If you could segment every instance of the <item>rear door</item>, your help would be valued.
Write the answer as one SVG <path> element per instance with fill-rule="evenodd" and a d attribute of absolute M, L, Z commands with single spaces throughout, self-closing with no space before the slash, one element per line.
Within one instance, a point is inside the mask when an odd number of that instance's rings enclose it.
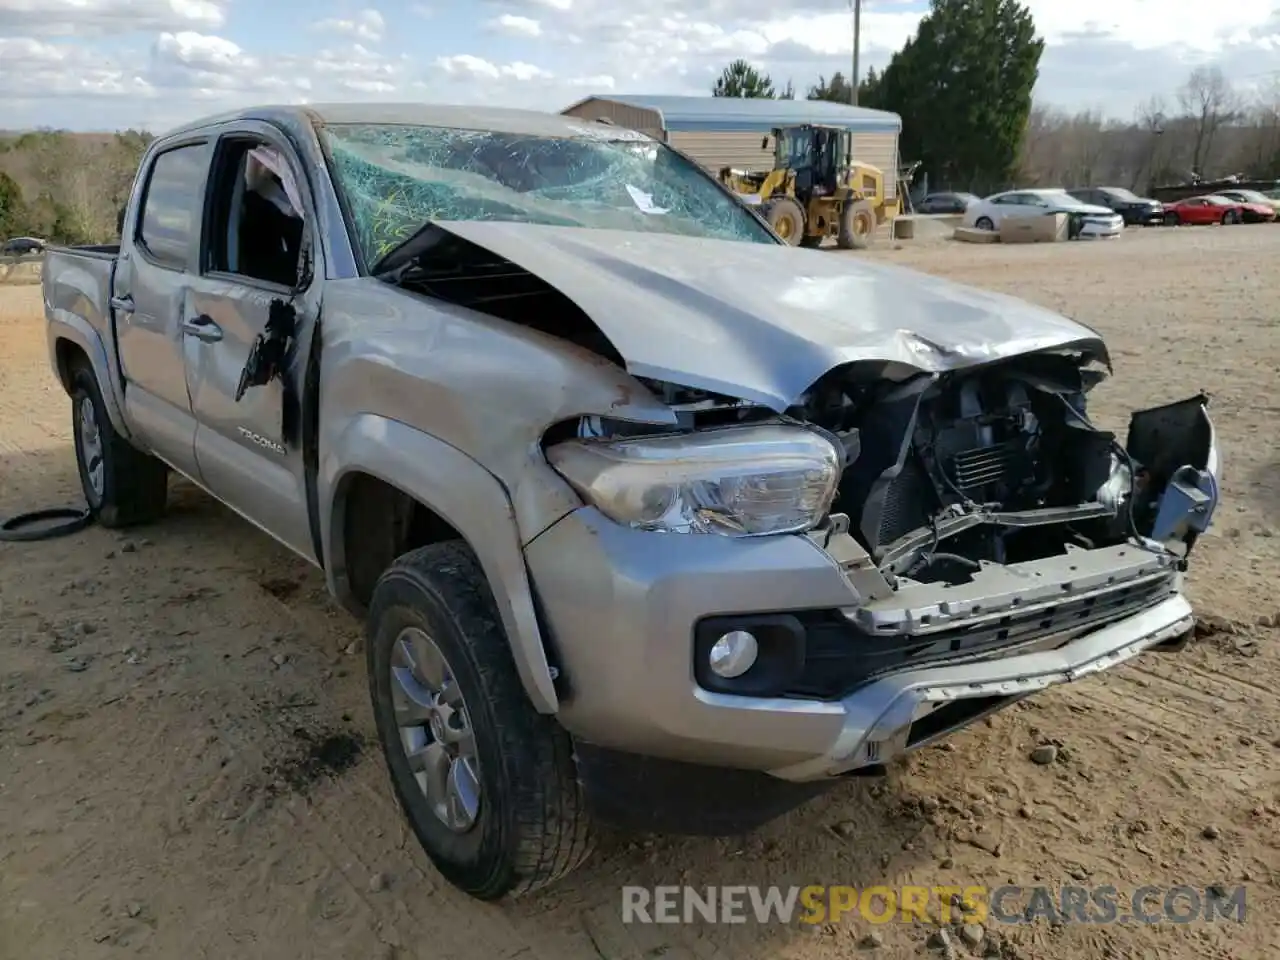
<path fill-rule="evenodd" d="M 220 136 L 213 161 L 199 275 L 194 277 L 185 321 L 193 333 L 187 340 L 186 361 L 196 427 L 195 449 L 202 481 L 209 491 L 282 542 L 312 560 L 318 559 L 310 525 L 301 437 L 301 399 L 306 362 L 318 312 L 321 284 L 311 278 L 323 275 L 319 249 L 311 256 L 315 207 L 305 175 L 289 141 L 268 123 L 240 122 Z M 255 347 L 267 349 L 268 319 L 288 318 L 294 333 L 281 341 L 285 347 L 278 374 L 264 383 L 240 385 Z"/>
<path fill-rule="evenodd" d="M 199 248 L 202 220 L 202 202 L 212 154 L 212 142 L 205 136 L 168 145 L 149 160 L 147 169 L 140 171 L 139 200 L 131 206 L 132 222 L 126 222 L 111 302 L 115 318 L 120 365 L 125 383 L 125 406 L 129 421 L 152 451 L 192 478 L 198 475 L 194 454 L 195 427 L 186 377 L 183 319 Z"/>

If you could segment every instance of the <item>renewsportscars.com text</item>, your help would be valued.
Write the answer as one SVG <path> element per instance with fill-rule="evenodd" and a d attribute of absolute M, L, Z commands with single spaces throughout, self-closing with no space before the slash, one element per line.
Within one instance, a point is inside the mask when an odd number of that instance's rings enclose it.
<path fill-rule="evenodd" d="M 1244 923 L 1246 911 L 1246 887 L 1140 886 L 1127 893 L 1113 886 L 936 886 L 907 885 L 859 887 L 843 885 L 821 886 L 799 887 L 722 886 L 716 887 L 659 886 L 655 887 L 626 886 L 622 888 L 622 919 L 624 923 L 836 923 L 850 915 L 871 923 L 910 922 L 935 919 L 941 922 L 1023 924 L 1034 922 L 1096 924 L 1127 923 L 1149 924 L 1230 921 Z"/>

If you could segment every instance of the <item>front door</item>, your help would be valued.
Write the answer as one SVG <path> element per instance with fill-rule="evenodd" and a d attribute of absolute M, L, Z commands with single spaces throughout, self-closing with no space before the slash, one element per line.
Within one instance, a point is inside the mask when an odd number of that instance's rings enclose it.
<path fill-rule="evenodd" d="M 246 136 L 242 129 L 219 140 L 210 182 L 209 223 L 202 252 L 200 276 L 194 279 L 185 312 L 187 376 L 197 428 L 194 447 L 202 481 L 211 492 L 285 544 L 312 560 L 317 560 L 311 529 L 301 437 L 301 394 L 306 361 L 318 311 L 311 269 L 302 269 L 314 210 L 290 148 L 264 125 L 261 136 Z M 286 347 L 274 375 L 241 386 L 256 343 L 260 355 L 272 349 L 263 339 L 271 321 L 272 330 L 284 323 L 293 333 L 280 341 Z"/>
<path fill-rule="evenodd" d="M 129 421 L 147 447 L 180 471 L 194 477 L 198 475 L 194 454 L 195 428 L 187 382 L 183 320 L 198 255 L 202 218 L 201 202 L 213 152 L 212 143 L 207 139 L 174 146 L 156 155 L 143 175 L 140 195 L 132 205 L 132 222 L 126 222 L 111 300 L 116 326 L 120 362 L 125 384 L 125 405 Z"/>

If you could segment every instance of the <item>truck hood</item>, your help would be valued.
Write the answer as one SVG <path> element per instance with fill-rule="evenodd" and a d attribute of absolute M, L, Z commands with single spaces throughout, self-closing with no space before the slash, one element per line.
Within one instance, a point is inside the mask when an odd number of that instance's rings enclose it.
<path fill-rule="evenodd" d="M 783 412 L 830 369 L 857 361 L 880 361 L 931 372 L 955 370 L 1028 353 L 1057 349 L 1077 350 L 1109 365 L 1106 348 L 1096 331 L 1050 311 L 1007 296 L 983 291 L 854 255 L 765 244 L 673 235 L 492 222 L 436 222 L 436 226 L 506 259 L 542 279 L 573 301 L 611 341 L 633 375 L 727 395 Z"/>

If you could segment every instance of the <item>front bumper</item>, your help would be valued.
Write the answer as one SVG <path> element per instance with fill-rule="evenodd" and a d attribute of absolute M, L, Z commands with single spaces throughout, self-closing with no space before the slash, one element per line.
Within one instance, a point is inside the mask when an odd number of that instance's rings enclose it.
<path fill-rule="evenodd" d="M 1122 215 L 1126 225 L 1159 225 L 1164 223 L 1165 212 L 1162 206 L 1146 206 L 1126 209 Z"/>
<path fill-rule="evenodd" d="M 1123 232 L 1124 226 L 1124 219 L 1118 216 L 1111 219 L 1085 219 L 1081 225 L 1080 236 L 1092 238 L 1106 238 L 1119 236 Z"/>
<path fill-rule="evenodd" d="M 950 587 L 922 584 L 891 589 L 850 534 L 748 538 L 653 533 L 624 528 L 587 506 L 570 513 L 527 544 L 526 559 L 559 679 L 561 724 L 585 745 L 667 760 L 766 773 L 795 782 L 818 780 L 880 765 L 1033 692 L 1108 669 L 1152 647 L 1173 643 L 1192 629 L 1191 609 L 1181 593 L 1182 545 L 1190 546 L 1212 517 L 1218 498 L 1219 458 L 1202 396 L 1135 415 L 1128 448 L 1171 477 L 1149 527 L 1160 541 L 1093 548 L 1008 566 L 988 565 L 967 583 Z M 787 683 L 751 691 L 708 683 L 700 652 L 710 622 L 715 635 L 751 618 L 791 622 L 805 673 L 786 672 Z M 1188 466 L 1166 471 L 1160 453 Z"/>
<path fill-rule="evenodd" d="M 1110 669 L 1154 646 L 1181 638 L 1195 626 L 1190 605 L 1180 594 L 1136 615 L 1072 641 L 1058 648 L 972 663 L 912 671 L 887 677 L 857 691 L 841 703 L 846 718 L 839 737 L 820 757 L 769 772 L 782 779 L 804 781 L 837 776 L 863 767 L 881 764 L 909 750 L 924 746 L 958 727 L 1032 693 Z"/>

